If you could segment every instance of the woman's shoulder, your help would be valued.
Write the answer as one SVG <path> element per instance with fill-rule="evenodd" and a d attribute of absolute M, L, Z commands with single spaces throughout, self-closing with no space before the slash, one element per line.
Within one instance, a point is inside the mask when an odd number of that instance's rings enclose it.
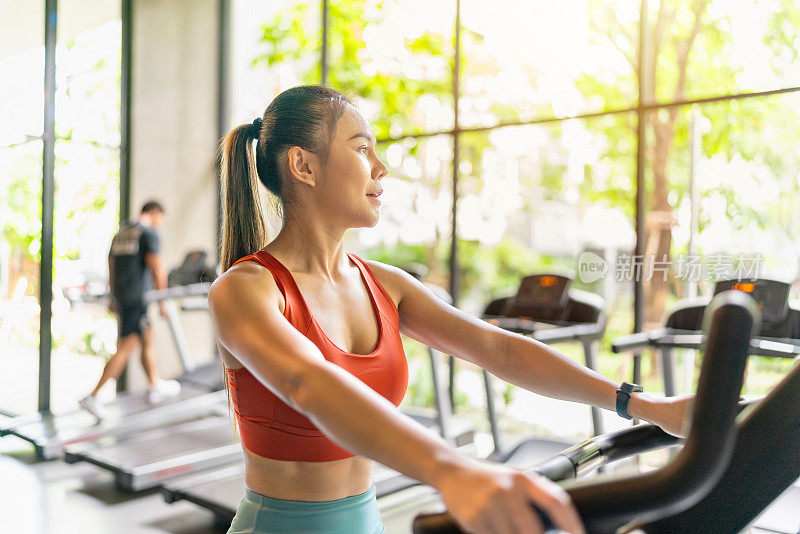
<path fill-rule="evenodd" d="M 283 315 L 286 305 L 283 296 L 269 270 L 257 263 L 245 261 L 232 266 L 212 283 L 208 295 L 208 302 L 218 341 L 218 345 L 224 365 L 227 369 L 236 370 L 242 368 L 242 362 L 225 347 L 246 346 L 245 341 L 255 339 L 251 332 L 263 333 L 272 325 L 278 325 L 272 320 L 277 316 L 269 311 L 277 309 Z M 225 335 L 231 336 L 226 342 Z"/>
<path fill-rule="evenodd" d="M 220 286 L 236 286 L 243 283 L 253 282 L 265 278 L 264 273 L 267 269 L 259 263 L 254 261 L 242 261 L 231 266 L 214 281 L 211 287 Z"/>
<path fill-rule="evenodd" d="M 273 300 L 277 302 L 282 312 L 285 305 L 284 298 L 276 281 L 270 270 L 258 263 L 251 261 L 244 261 L 232 266 L 217 278 L 212 284 L 209 290 L 209 303 L 215 300 L 220 301 L 232 300 L 243 304 L 254 299 L 258 301 Z"/>

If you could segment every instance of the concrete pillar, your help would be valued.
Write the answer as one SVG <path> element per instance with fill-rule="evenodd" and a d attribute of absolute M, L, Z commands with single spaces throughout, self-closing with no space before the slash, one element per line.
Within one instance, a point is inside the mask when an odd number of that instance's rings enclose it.
<path fill-rule="evenodd" d="M 159 200 L 165 206 L 166 218 L 160 232 L 163 258 L 167 271 L 179 265 L 188 251 L 203 249 L 214 262 L 217 187 L 214 169 L 214 161 L 218 142 L 216 121 L 218 0 L 134 0 L 133 7 L 131 186 L 131 214 L 138 214 L 143 202 L 151 198 Z M 149 313 L 154 330 L 155 348 L 162 376 L 170 378 L 182 373 L 182 368 L 165 319 L 160 317 L 157 306 L 151 306 Z M 196 363 L 205 363 L 213 358 L 213 331 L 207 312 L 192 312 L 181 316 Z M 129 367 L 129 388 L 143 388 L 147 381 L 137 358 L 133 358 Z"/>

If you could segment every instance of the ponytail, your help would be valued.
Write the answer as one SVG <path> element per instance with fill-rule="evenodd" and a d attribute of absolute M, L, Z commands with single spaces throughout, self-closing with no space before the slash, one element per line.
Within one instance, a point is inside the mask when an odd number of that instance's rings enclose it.
<path fill-rule="evenodd" d="M 259 192 L 259 180 L 255 164 L 253 124 L 238 126 L 226 135 L 221 145 L 221 189 L 224 208 L 220 258 L 222 272 L 226 271 L 236 260 L 259 250 L 268 244 L 267 232 Z"/>
<path fill-rule="evenodd" d="M 255 165 L 254 140 L 258 135 L 253 131 L 255 125 L 240 125 L 227 134 L 221 144 L 221 190 L 224 208 L 220 259 L 223 274 L 237 259 L 260 250 L 267 244 L 266 226 L 262 211 L 258 185 L 259 181 Z M 227 372 L 222 365 L 222 377 L 227 396 L 229 416 L 233 422 L 233 430 L 234 440 L 238 435 L 238 428 L 233 414 Z"/>

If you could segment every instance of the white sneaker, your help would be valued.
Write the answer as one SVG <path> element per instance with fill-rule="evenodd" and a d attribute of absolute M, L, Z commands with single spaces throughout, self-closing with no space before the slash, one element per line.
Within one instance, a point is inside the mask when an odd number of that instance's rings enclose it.
<path fill-rule="evenodd" d="M 180 383 L 175 380 L 159 380 L 157 384 L 150 386 L 148 390 L 148 400 L 152 403 L 160 402 L 164 399 L 178 395 L 182 389 Z"/>
<path fill-rule="evenodd" d="M 107 414 L 103 407 L 99 404 L 96 397 L 92 395 L 89 395 L 79 400 L 79 405 L 85 410 L 93 415 L 98 421 L 98 422 L 102 420 L 107 417 Z"/>

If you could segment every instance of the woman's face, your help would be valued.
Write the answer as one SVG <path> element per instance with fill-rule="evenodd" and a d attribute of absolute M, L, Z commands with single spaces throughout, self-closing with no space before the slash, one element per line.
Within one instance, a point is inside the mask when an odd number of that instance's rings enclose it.
<path fill-rule="evenodd" d="M 371 227 L 378 223 L 380 201 L 377 197 L 382 191 L 381 179 L 387 174 L 387 167 L 380 161 L 375 152 L 375 139 L 370 126 L 353 107 L 349 107 L 337 122 L 324 169 L 324 178 L 321 185 L 320 193 L 325 201 L 327 213 L 337 214 L 345 227 Z"/>

